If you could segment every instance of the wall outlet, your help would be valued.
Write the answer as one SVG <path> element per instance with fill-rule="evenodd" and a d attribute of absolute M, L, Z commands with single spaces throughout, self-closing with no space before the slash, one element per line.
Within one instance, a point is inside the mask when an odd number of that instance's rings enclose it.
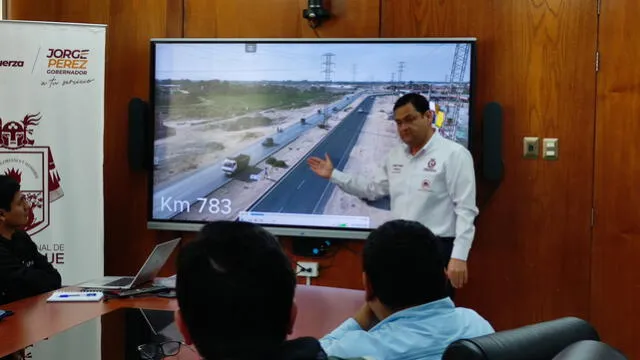
<path fill-rule="evenodd" d="M 297 268 L 296 270 L 297 276 L 302 277 L 318 277 L 319 275 L 319 267 L 317 262 L 298 262 Z"/>
<path fill-rule="evenodd" d="M 534 159 L 538 157 L 539 149 L 539 139 L 536 137 L 524 137 L 523 142 L 523 157 L 526 158 L 530 159 Z"/>

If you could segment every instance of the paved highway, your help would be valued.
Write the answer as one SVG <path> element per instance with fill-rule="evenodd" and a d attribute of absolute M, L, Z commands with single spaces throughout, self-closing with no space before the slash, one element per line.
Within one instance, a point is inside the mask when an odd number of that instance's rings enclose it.
<path fill-rule="evenodd" d="M 153 219 L 169 219 L 185 210 L 184 201 L 194 205 L 198 198 L 205 197 L 231 180 L 222 171 L 222 160 L 205 168 L 196 170 L 168 184 L 162 184 L 154 189 L 153 200 L 153 209 L 152 213 Z M 306 131 L 319 123 L 323 120 L 323 114 L 316 114 L 306 119 L 306 124 L 296 123 L 286 128 L 281 132 L 272 135 L 276 146 L 268 147 L 262 145 L 262 140 L 235 154 L 231 154 L 232 157 L 242 153 L 251 156 L 250 165 L 254 165 L 265 159 L 294 140 Z M 338 113 L 360 96 L 352 94 L 333 103 L 327 107 L 328 114 L 332 114 L 335 107 Z M 322 104 L 317 107 L 322 109 Z"/>
<path fill-rule="evenodd" d="M 252 206 L 248 211 L 267 212 L 275 212 L 313 214 L 322 214 L 329 198 L 335 186 L 325 179 L 318 176 L 307 167 L 306 158 L 296 165 L 283 179 Z M 310 152 L 309 156 L 324 157 L 325 153 L 329 154 L 336 169 L 343 170 L 355 145 L 374 102 L 375 96 L 368 96 L 357 109 L 363 108 L 364 113 L 360 113 L 355 109 L 341 122 Z"/>

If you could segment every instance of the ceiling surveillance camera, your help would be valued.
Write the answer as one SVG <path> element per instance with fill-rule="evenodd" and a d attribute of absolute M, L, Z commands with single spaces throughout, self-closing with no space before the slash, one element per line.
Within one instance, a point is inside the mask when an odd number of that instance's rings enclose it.
<path fill-rule="evenodd" d="M 308 9 L 303 10 L 303 18 L 307 19 L 314 28 L 319 25 L 323 20 L 328 19 L 331 15 L 328 9 L 325 8 L 323 4 L 323 0 L 308 0 Z"/>

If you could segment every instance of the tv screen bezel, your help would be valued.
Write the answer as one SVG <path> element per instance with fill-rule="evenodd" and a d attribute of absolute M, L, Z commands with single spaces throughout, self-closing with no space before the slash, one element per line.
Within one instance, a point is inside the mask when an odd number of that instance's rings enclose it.
<path fill-rule="evenodd" d="M 147 228 L 153 230 L 197 232 L 207 223 L 200 221 L 174 220 L 170 219 L 162 220 L 153 218 L 153 207 L 154 169 L 153 162 L 155 147 L 155 83 L 156 45 L 171 43 L 193 44 L 240 43 L 270 43 L 274 44 L 285 43 L 303 43 L 307 44 L 318 43 L 435 43 L 439 44 L 456 43 L 470 43 L 470 81 L 468 139 L 467 147 L 473 155 L 474 143 L 473 138 L 475 118 L 474 111 L 475 95 L 476 57 L 477 37 L 430 37 L 428 38 L 223 38 L 151 38 L 150 43 L 149 107 L 148 146 L 145 152 L 149 155 L 147 177 Z M 350 229 L 307 226 L 277 225 L 262 225 L 265 229 L 277 236 L 325 238 L 362 240 L 366 239 L 372 229 Z"/>

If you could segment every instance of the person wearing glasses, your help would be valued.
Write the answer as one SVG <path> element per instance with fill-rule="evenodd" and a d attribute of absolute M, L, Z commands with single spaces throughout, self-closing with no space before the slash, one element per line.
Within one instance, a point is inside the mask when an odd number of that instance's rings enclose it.
<path fill-rule="evenodd" d="M 176 324 L 183 336 L 186 344 L 194 344 L 198 352 L 204 359 L 249 360 L 324 360 L 329 358 L 317 340 L 309 337 L 287 340 L 287 335 L 291 334 L 297 313 L 294 297 L 296 278 L 290 259 L 286 255 L 275 237 L 258 225 L 245 222 L 217 221 L 204 226 L 194 241 L 188 243 L 180 250 L 177 260 L 176 294 L 179 307 L 175 314 Z M 166 353 L 172 349 L 162 349 Z"/>
<path fill-rule="evenodd" d="M 454 296 L 454 288 L 462 288 L 468 280 L 467 260 L 475 233 L 474 221 L 479 212 L 476 206 L 476 191 L 473 159 L 470 152 L 463 146 L 442 136 L 433 126 L 433 115 L 429 102 L 422 94 L 410 93 L 399 98 L 394 105 L 393 109 L 398 135 L 403 143 L 391 150 L 381 166 L 371 175 L 351 175 L 335 169 L 329 155 L 325 153 L 325 158 L 311 157 L 306 161 L 313 172 L 337 185 L 343 192 L 372 201 L 389 195 L 391 213 L 394 219 L 415 220 L 426 226 L 439 236 L 443 250 L 442 254 L 450 284 L 447 290 L 450 297 Z"/>
<path fill-rule="evenodd" d="M 39 253 L 37 246 L 23 228 L 29 224 L 31 213 L 29 204 L 22 193 L 20 183 L 12 177 L 5 175 L 0 175 L 0 305 L 19 300 L 57 289 L 61 287 L 61 277 L 58 271 L 50 264 L 45 255 Z M 24 358 L 24 350 L 2 358 L 0 360 Z"/>
<path fill-rule="evenodd" d="M 0 175 L 0 305 L 57 289 L 61 287 L 61 277 L 58 271 L 50 264 L 45 255 L 40 254 L 36 245 L 27 233 L 22 229 L 28 224 L 30 215 L 30 205 L 20 190 L 20 184 L 12 177 L 5 175 Z"/>

